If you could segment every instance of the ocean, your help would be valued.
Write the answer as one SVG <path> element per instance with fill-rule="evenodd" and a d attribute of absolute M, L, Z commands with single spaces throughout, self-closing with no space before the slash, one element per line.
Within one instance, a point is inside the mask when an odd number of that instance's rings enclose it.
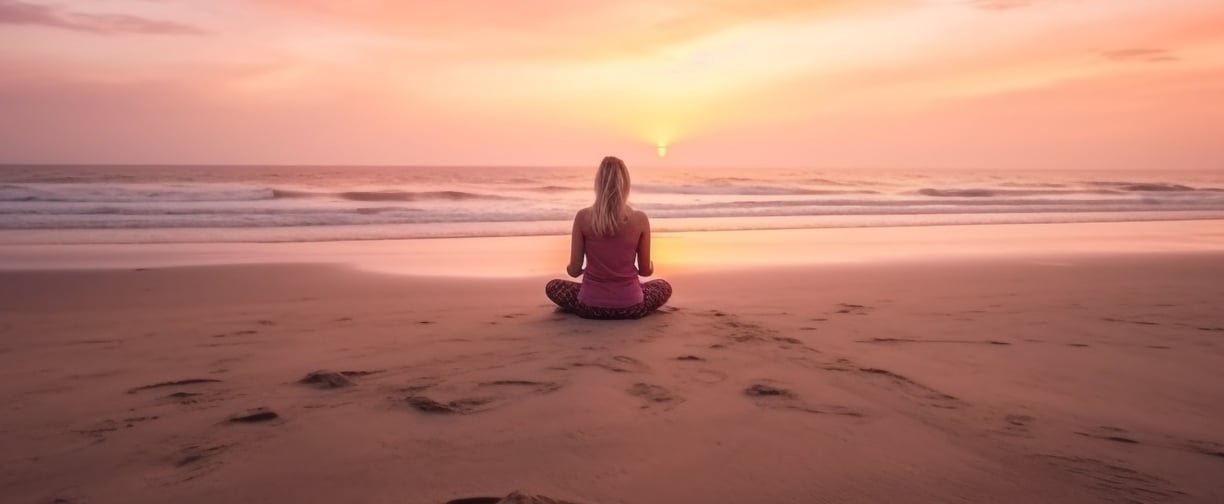
<path fill-rule="evenodd" d="M 0 243 L 121 243 L 288 242 L 567 234 L 574 211 L 591 203 L 594 168 L 494 167 L 245 166 L 10 166 L 0 166 Z M 650 215 L 654 232 L 723 230 L 1212 219 L 1224 219 L 1224 172 L 1159 172 L 1043 171 L 1002 173 L 964 170 L 890 171 L 885 170 L 632 168 L 631 204 Z"/>

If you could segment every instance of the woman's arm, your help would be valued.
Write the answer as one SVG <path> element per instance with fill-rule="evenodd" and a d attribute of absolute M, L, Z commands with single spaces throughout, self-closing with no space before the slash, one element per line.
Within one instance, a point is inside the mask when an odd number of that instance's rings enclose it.
<path fill-rule="evenodd" d="M 642 221 L 642 230 L 637 247 L 638 275 L 647 277 L 653 275 L 653 263 L 651 257 L 651 233 L 649 220 L 645 213 L 640 213 Z"/>
<path fill-rule="evenodd" d="M 585 242 L 582 232 L 581 220 L 584 216 L 585 209 L 579 211 L 575 216 L 572 230 L 570 262 L 567 266 L 567 273 L 572 277 L 577 277 L 583 274 L 583 266 Z"/>

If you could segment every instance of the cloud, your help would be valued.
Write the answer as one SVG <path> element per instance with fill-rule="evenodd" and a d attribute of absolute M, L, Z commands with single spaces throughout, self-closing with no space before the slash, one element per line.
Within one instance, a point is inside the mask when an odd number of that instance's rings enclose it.
<path fill-rule="evenodd" d="M 1179 59 L 1166 49 L 1152 48 L 1129 48 L 1127 49 L 1110 50 L 1098 52 L 1101 56 L 1109 60 L 1131 62 L 1131 61 L 1146 62 L 1163 62 L 1176 61 Z"/>
<path fill-rule="evenodd" d="M 985 10 L 994 10 L 999 11 L 1030 7 L 1038 3 L 1038 0 L 969 0 L 974 7 Z"/>
<path fill-rule="evenodd" d="M 472 0 L 461 2 L 441 2 L 432 0 L 370 1 L 335 2 L 328 0 L 251 0 L 294 15 L 334 22 L 381 34 L 423 42 L 441 52 L 530 59 L 609 58 L 653 52 L 746 25 L 844 14 L 853 11 L 908 4 L 911 0 L 680 0 L 659 3 L 595 0 L 520 0 L 513 2 L 498 0 Z"/>
<path fill-rule="evenodd" d="M 197 27 L 172 21 L 155 20 L 132 15 L 111 13 L 90 13 L 72 12 L 56 7 L 17 0 L 0 0 L 0 24 L 41 26 L 104 35 L 125 33 L 161 35 L 200 35 L 207 32 Z"/>

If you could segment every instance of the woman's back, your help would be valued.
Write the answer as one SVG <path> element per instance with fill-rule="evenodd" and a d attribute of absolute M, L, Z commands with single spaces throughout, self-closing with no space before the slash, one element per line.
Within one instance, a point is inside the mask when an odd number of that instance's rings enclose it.
<path fill-rule="evenodd" d="M 588 224 L 582 231 L 585 244 L 586 263 L 579 300 L 589 305 L 614 308 L 631 306 L 642 301 L 642 290 L 635 261 L 642 232 L 642 227 L 639 223 L 643 217 L 640 212 L 632 211 L 628 217 L 618 228 L 614 234 L 599 237 Z"/>
<path fill-rule="evenodd" d="M 629 206 L 630 176 L 622 160 L 608 155 L 601 162 L 595 178 L 595 201 L 592 206 L 578 211 L 575 216 L 571 236 L 570 259 L 565 271 L 572 277 L 583 277 L 581 283 L 558 279 L 550 281 L 545 287 L 545 294 L 562 309 L 586 318 L 607 319 L 633 319 L 642 317 L 659 308 L 671 297 L 671 285 L 659 278 L 642 284 L 638 276 L 651 276 L 654 272 L 650 251 L 650 224 L 647 216 Z"/>

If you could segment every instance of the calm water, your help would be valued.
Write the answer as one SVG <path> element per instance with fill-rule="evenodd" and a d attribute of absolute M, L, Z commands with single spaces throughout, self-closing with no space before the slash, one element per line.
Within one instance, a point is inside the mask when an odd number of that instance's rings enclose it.
<path fill-rule="evenodd" d="M 260 241 L 310 241 L 547 234 L 567 234 L 572 213 L 591 202 L 593 168 L 264 167 L 258 166 L 195 167 L 39 166 L 0 166 L 0 243 Z M 632 205 L 649 212 L 655 231 L 933 225 L 954 224 L 1203 219 L 1224 217 L 1224 173 L 1030 172 L 1015 174 L 963 171 L 894 172 L 857 170 L 725 169 L 642 168 L 633 171 Z"/>

